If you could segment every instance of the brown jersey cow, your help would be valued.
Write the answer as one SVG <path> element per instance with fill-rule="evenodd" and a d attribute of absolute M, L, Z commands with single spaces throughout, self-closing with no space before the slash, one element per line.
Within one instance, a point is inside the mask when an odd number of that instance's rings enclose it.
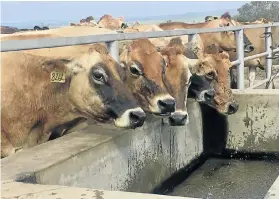
<path fill-rule="evenodd" d="M 98 24 L 101 28 L 102 27 L 109 29 L 114 30 L 120 29 L 124 21 L 124 17 L 119 17 L 116 19 L 111 16 L 111 15 L 106 14 L 102 16 L 98 22 Z"/>
<path fill-rule="evenodd" d="M 166 61 L 167 65 L 165 71 L 163 75 L 163 81 L 166 87 L 168 92 L 175 98 L 176 104 L 176 110 L 169 117 L 169 124 L 172 126 L 179 126 L 184 125 L 189 122 L 187 110 L 187 102 L 188 90 L 194 78 L 194 84 L 197 79 L 202 78 L 207 73 L 211 72 L 210 69 L 206 71 L 200 71 L 200 74 L 192 74 L 191 71 L 193 72 L 192 68 L 201 66 L 205 67 L 199 59 L 193 59 L 187 58 L 184 54 L 185 50 L 185 46 L 182 44 L 182 40 L 179 38 L 173 38 L 167 46 L 160 51 Z M 196 92 L 196 99 L 201 102 L 211 101 L 214 96 L 214 91 L 209 83 L 201 82 L 197 82 L 199 83 L 192 87 L 192 92 Z M 197 46 L 197 43 L 192 44 Z M 210 68 L 214 71 L 213 67 Z"/>
<path fill-rule="evenodd" d="M 232 66 L 229 60 L 228 54 L 224 52 L 220 52 L 220 49 L 215 46 L 211 46 L 211 49 L 205 50 L 209 53 L 204 53 L 204 48 L 203 44 L 200 40 L 199 36 L 196 34 L 193 39 L 192 42 L 185 44 L 184 53 L 185 56 L 192 59 L 197 59 L 200 61 L 193 66 L 190 65 L 190 70 L 192 74 L 191 83 L 189 89 L 189 96 L 197 98 L 199 102 L 204 103 L 214 108 L 219 112 L 223 114 L 231 114 L 235 113 L 238 109 L 238 105 L 234 97 L 230 88 L 229 70 Z M 183 45 L 182 40 L 178 38 L 173 38 L 170 42 L 169 46 L 179 45 L 179 46 Z M 201 92 L 206 90 L 210 91 L 210 88 L 214 90 L 214 97 L 208 93 L 205 95 L 201 95 Z M 208 100 L 204 99 L 208 97 Z"/>
<path fill-rule="evenodd" d="M 122 53 L 120 57 L 120 61 L 122 66 L 126 71 L 126 77 L 125 81 L 143 109 L 145 111 L 160 115 L 165 115 L 175 111 L 175 100 L 167 91 L 162 80 L 162 72 L 166 66 L 163 57 L 157 50 L 155 46 L 147 39 L 140 39 L 132 42 Z"/>
<path fill-rule="evenodd" d="M 164 30 L 186 29 L 212 28 L 215 28 L 229 26 L 235 26 L 235 25 L 232 20 L 230 15 L 227 13 L 225 13 L 218 19 L 206 22 L 192 24 L 188 24 L 183 22 L 176 22 L 162 23 L 158 26 Z M 221 32 L 209 33 L 205 33 L 199 34 L 202 40 L 205 47 L 213 44 L 221 48 L 225 51 L 236 51 L 236 45 L 234 33 L 235 32 L 229 31 Z M 254 51 L 254 47 L 244 33 L 244 49 L 246 53 Z"/>
<path fill-rule="evenodd" d="M 120 76 L 123 72 L 122 69 L 108 53 L 106 47 L 95 43 L 88 52 L 73 59 L 55 59 L 15 52 L 2 53 L 2 86 L 1 93 L 2 97 L 1 144 L 1 157 L 7 156 L 22 148 L 27 148 L 47 141 L 53 129 L 78 118 L 89 118 L 99 122 L 106 123 L 114 121 L 114 124 L 119 127 L 135 128 L 143 125 L 145 118 L 145 113 L 138 105 L 127 87 L 122 81 Z"/>

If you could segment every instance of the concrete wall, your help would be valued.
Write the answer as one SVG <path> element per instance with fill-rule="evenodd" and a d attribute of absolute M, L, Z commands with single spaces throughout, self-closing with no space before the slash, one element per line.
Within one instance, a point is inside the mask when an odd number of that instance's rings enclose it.
<path fill-rule="evenodd" d="M 235 114 L 228 117 L 228 135 L 226 148 L 231 149 L 241 150 L 245 150 L 253 152 L 279 152 L 279 90 L 275 89 L 267 90 L 258 89 L 254 90 L 243 90 L 245 91 L 238 90 L 234 91 L 236 98 L 240 105 L 239 110 Z"/>
<path fill-rule="evenodd" d="M 204 142 L 205 151 L 214 153 L 215 154 L 220 154 L 227 149 L 241 152 L 279 152 L 279 89 L 273 89 L 267 90 L 265 89 L 253 89 L 249 90 L 233 90 L 235 97 L 239 104 L 239 110 L 234 114 L 227 117 L 219 114 L 213 109 L 202 105 L 203 114 L 204 130 L 204 136 L 205 144 Z"/>
<path fill-rule="evenodd" d="M 190 123 L 187 127 L 171 127 L 167 124 L 163 124 L 161 119 L 154 120 L 146 123 L 144 127 L 133 130 L 124 131 L 110 127 L 91 126 L 85 130 L 69 134 L 60 138 L 18 153 L 2 160 L 2 181 L 11 182 L 15 180 L 44 184 L 61 185 L 99 189 L 110 190 L 116 190 L 142 192 L 149 192 L 174 173 L 188 164 L 194 159 L 199 157 L 203 150 L 202 124 L 200 106 L 194 100 L 188 100 L 188 107 Z"/>

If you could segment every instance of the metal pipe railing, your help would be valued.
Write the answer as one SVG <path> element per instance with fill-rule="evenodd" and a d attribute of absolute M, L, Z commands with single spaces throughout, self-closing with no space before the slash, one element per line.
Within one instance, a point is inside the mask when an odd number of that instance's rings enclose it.
<path fill-rule="evenodd" d="M 248 87 L 249 89 L 258 87 L 259 86 L 263 84 L 268 82 L 270 79 L 272 71 L 272 57 L 273 53 L 279 52 L 279 48 L 272 50 L 271 26 L 267 26 L 269 27 L 265 27 L 265 48 L 266 52 L 246 57 L 244 57 L 243 40 L 243 33 L 244 35 L 243 29 L 235 31 L 236 42 L 237 46 L 237 60 L 233 61 L 232 63 L 233 65 L 237 65 L 237 88 L 239 89 L 243 89 L 245 88 L 244 79 L 245 81 L 244 74 L 244 62 L 250 60 L 254 59 L 259 57 L 266 56 L 266 79 L 250 87 Z"/>
<path fill-rule="evenodd" d="M 187 35 L 205 33 L 210 33 L 226 31 L 234 31 L 244 29 L 263 28 L 271 26 L 279 26 L 279 23 L 273 23 L 275 24 L 259 25 L 232 26 L 216 28 L 207 28 L 185 29 L 176 30 L 156 31 L 148 32 L 126 33 L 114 33 L 110 34 L 94 35 L 74 37 L 45 38 L 41 39 L 23 40 L 19 40 L 1 41 L 1 52 L 14 51 L 34 49 L 45 48 L 50 48 L 67 46 L 88 44 L 95 43 L 109 42 L 125 40 L 133 40 L 141 38 L 150 38 L 165 37 L 169 37 Z"/>
<path fill-rule="evenodd" d="M 14 51 L 35 49 L 46 48 L 51 48 L 67 46 L 87 44 L 96 43 L 100 43 L 105 42 L 108 47 L 110 54 L 119 62 L 119 52 L 118 41 L 125 40 L 131 40 L 143 38 L 171 37 L 176 36 L 189 35 L 188 39 L 190 42 L 195 34 L 206 33 L 211 33 L 225 31 L 235 31 L 235 35 L 237 47 L 237 60 L 233 61 L 232 64 L 237 66 L 237 79 L 238 89 L 245 89 L 244 78 L 244 62 L 253 59 L 264 56 L 266 56 L 266 75 L 267 79 L 260 84 L 266 83 L 271 76 L 271 72 L 272 62 L 271 58 L 273 53 L 279 52 L 279 48 L 271 50 L 272 42 L 271 36 L 268 36 L 271 31 L 271 27 L 279 26 L 279 23 L 272 23 L 274 24 L 258 25 L 247 25 L 243 26 L 223 27 L 219 28 L 185 29 L 176 30 L 158 31 L 148 32 L 126 33 L 118 33 L 98 35 L 94 35 L 75 37 L 46 38 L 43 39 L 19 40 L 1 41 L 1 52 Z M 247 57 L 244 57 L 244 49 L 243 45 L 244 29 L 252 29 L 254 28 L 265 28 L 265 34 L 267 35 L 265 39 L 265 44 L 266 52 L 251 56 Z M 257 87 L 258 84 L 253 86 L 249 88 Z"/>
<path fill-rule="evenodd" d="M 115 41 L 111 42 L 106 42 L 106 44 L 112 57 L 118 62 L 119 62 L 119 46 L 118 41 Z"/>
<path fill-rule="evenodd" d="M 243 89 L 245 88 L 244 79 L 244 45 L 243 47 L 244 39 L 244 32 L 242 28 L 241 30 L 239 30 L 235 31 L 236 45 L 237 51 L 236 49 L 237 55 L 237 60 L 239 60 L 239 64 L 237 66 L 237 88 L 239 89 Z"/>
<path fill-rule="evenodd" d="M 270 79 L 265 79 L 256 84 L 247 88 L 248 89 L 253 89 L 258 87 L 268 82 L 269 80 Z"/>
<path fill-rule="evenodd" d="M 272 40 L 271 31 L 271 27 L 266 27 L 265 30 L 265 49 L 267 53 L 266 60 L 266 79 L 270 79 L 272 71 L 272 58 L 271 60 L 272 56 Z"/>

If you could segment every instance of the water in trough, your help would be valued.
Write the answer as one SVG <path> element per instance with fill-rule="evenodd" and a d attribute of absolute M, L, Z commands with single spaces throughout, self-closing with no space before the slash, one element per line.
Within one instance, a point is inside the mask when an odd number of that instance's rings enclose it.
<path fill-rule="evenodd" d="M 265 195 L 279 174 L 279 161 L 265 161 L 261 160 L 257 161 L 252 161 L 228 159 L 220 159 L 210 158 L 199 168 L 195 171 L 181 184 L 174 188 L 174 191 L 167 195 L 190 197 L 214 199 L 262 199 Z"/>

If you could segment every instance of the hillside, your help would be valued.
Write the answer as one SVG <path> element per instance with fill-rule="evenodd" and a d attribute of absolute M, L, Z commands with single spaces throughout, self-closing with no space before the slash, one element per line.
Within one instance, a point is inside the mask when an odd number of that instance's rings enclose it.
<path fill-rule="evenodd" d="M 158 22 L 169 20 L 178 21 L 182 21 L 191 22 L 196 21 L 194 22 L 203 21 L 206 16 L 219 16 L 223 14 L 224 12 L 228 11 L 232 16 L 238 13 L 237 10 L 238 9 L 229 9 L 227 10 L 219 10 L 204 12 L 189 12 L 184 14 L 168 15 L 157 16 L 147 17 L 125 17 L 126 21 L 129 22 L 133 22 L 137 20 L 143 23 L 148 23 L 157 21 Z"/>
<path fill-rule="evenodd" d="M 125 21 L 129 23 L 134 23 L 132 22 L 138 21 L 142 23 L 158 23 L 163 22 L 169 20 L 177 21 L 192 22 L 202 22 L 206 16 L 219 16 L 223 14 L 224 12 L 228 11 L 232 16 L 236 14 L 237 14 L 237 9 L 229 9 L 225 10 L 218 10 L 206 12 L 190 12 L 183 14 L 167 15 L 144 17 L 139 17 L 135 16 L 131 17 L 125 16 Z M 35 21 L 23 22 L 2 22 L 1 25 L 3 26 L 7 26 L 19 28 L 32 28 L 36 25 L 45 26 L 47 26 L 51 28 L 57 27 L 66 26 L 69 24 L 69 20 L 58 21 L 54 20 L 40 21 L 33 20 Z M 74 19 L 76 20 L 71 20 L 71 22 L 79 22 L 80 19 Z M 96 20 L 97 20 L 101 17 L 100 16 L 96 16 Z"/>

